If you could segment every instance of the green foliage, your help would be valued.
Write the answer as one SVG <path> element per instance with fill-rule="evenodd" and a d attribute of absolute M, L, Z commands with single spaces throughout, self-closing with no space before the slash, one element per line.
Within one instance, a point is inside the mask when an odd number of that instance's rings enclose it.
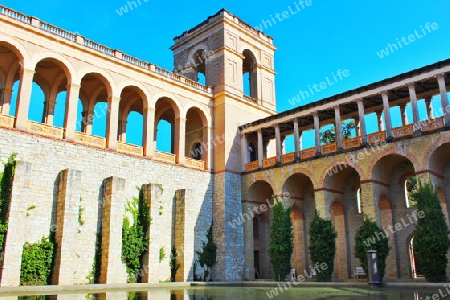
<path fill-rule="evenodd" d="M 448 236 L 450 233 L 446 220 L 439 202 L 438 196 L 431 183 L 423 185 L 419 181 L 419 186 L 416 192 L 412 193 L 411 197 L 417 202 L 417 207 L 420 214 L 424 213 L 424 218 L 418 218 L 418 223 L 414 233 L 414 251 L 423 274 L 428 282 L 445 282 L 446 278 L 446 269 L 448 261 L 446 255 L 450 247 L 450 241 Z"/>
<path fill-rule="evenodd" d="M 270 231 L 270 241 L 268 254 L 274 271 L 275 280 L 284 280 L 287 274 L 289 274 L 291 267 L 290 261 L 293 250 L 293 234 L 292 221 L 290 216 L 292 208 L 285 208 L 282 203 L 276 198 L 274 198 L 275 203 L 273 207 L 273 216 Z"/>
<path fill-rule="evenodd" d="M 324 131 L 320 133 L 320 140 L 321 144 L 335 143 L 336 137 L 335 126 L 332 128 Z M 343 140 L 351 138 L 351 131 L 355 128 L 355 124 L 354 120 L 349 122 L 343 122 L 341 123 L 342 133 Z"/>
<path fill-rule="evenodd" d="M 411 195 L 417 192 L 418 186 L 418 180 L 416 176 L 413 176 L 409 178 L 406 183 L 407 191 L 409 195 L 409 199 L 410 207 L 414 207 L 417 206 L 417 203 Z"/>
<path fill-rule="evenodd" d="M 122 259 L 126 265 L 129 282 L 138 282 L 141 278 L 142 262 L 142 258 L 145 252 L 147 251 L 149 243 L 147 235 L 147 232 L 151 222 L 149 215 L 149 209 L 143 198 L 143 191 L 139 188 L 139 198 L 134 197 L 132 201 L 128 201 L 126 207 L 126 212 L 131 214 L 132 220 L 126 215 L 123 220 L 122 237 Z"/>
<path fill-rule="evenodd" d="M 50 284 L 50 276 L 52 269 L 54 249 L 54 244 L 48 240 L 50 238 L 43 238 L 40 242 L 33 244 L 26 243 L 23 248 L 21 269 L 20 274 L 20 284 L 24 286 L 34 285 L 32 286 Z"/>
<path fill-rule="evenodd" d="M 29 213 L 30 211 L 35 209 L 36 207 L 36 205 L 32 205 L 28 207 L 27 210 L 26 217 L 30 216 L 29 215 Z"/>
<path fill-rule="evenodd" d="M 171 276 L 170 280 L 171 282 L 175 282 L 175 278 L 177 270 L 180 268 L 180 264 L 178 263 L 177 262 L 177 253 L 176 248 L 174 245 L 171 250 L 170 260 L 169 264 L 171 271 Z M 195 272 L 194 273 L 195 275 Z"/>
<path fill-rule="evenodd" d="M 166 256 L 164 246 L 160 248 L 159 253 L 159 262 L 161 263 L 164 259 Z"/>
<path fill-rule="evenodd" d="M 89 284 L 99 283 L 99 280 L 101 268 L 101 247 L 102 241 L 101 228 L 97 234 L 96 232 L 96 236 L 95 251 L 94 258 L 92 266 L 92 270 L 90 274 L 87 277 L 88 281 L 89 279 Z"/>
<path fill-rule="evenodd" d="M 367 250 L 377 250 L 377 259 L 380 277 L 380 281 L 384 281 L 383 280 L 385 274 L 386 266 L 386 259 L 389 253 L 390 249 L 388 243 L 388 239 L 383 230 L 375 222 L 370 220 L 366 218 L 362 225 L 358 230 L 355 235 L 355 240 L 354 253 L 355 257 L 359 258 L 361 266 L 362 266 L 366 274 L 368 274 L 368 267 Z"/>
<path fill-rule="evenodd" d="M 78 211 L 78 222 L 80 226 L 83 226 L 85 222 L 84 223 L 83 216 L 84 210 L 85 210 L 81 205 L 82 200 L 83 200 L 81 196 L 80 199 L 80 205 Z"/>
<path fill-rule="evenodd" d="M 208 276 L 209 276 L 209 268 L 211 268 L 216 264 L 217 260 L 216 256 L 217 248 L 217 247 L 213 240 L 213 231 L 212 233 L 213 226 L 213 222 L 207 232 L 207 242 L 202 241 L 202 250 L 200 251 L 196 251 L 196 252 L 198 256 L 198 262 L 202 268 L 207 267 L 207 268 L 204 272 L 204 278 L 203 276 L 204 281 L 206 281 Z M 212 278 L 209 280 L 212 281 Z"/>
<path fill-rule="evenodd" d="M 310 239 L 309 251 L 312 262 L 313 265 L 325 263 L 328 267 L 328 268 L 317 273 L 316 277 L 317 281 L 323 282 L 326 281 L 331 281 L 331 276 L 334 269 L 334 261 L 336 249 L 335 241 L 337 236 L 337 234 L 330 220 L 326 220 L 320 217 L 316 210 L 315 216 L 311 222 L 309 231 Z"/>
<path fill-rule="evenodd" d="M 11 199 L 12 188 L 12 184 L 15 170 L 15 158 L 17 155 L 17 153 L 12 153 L 8 159 L 6 163 L 4 163 L 4 168 L 3 173 L 0 173 L 0 252 L 2 252 L 4 248 L 4 243 L 6 236 L 8 228 L 8 210 Z"/>

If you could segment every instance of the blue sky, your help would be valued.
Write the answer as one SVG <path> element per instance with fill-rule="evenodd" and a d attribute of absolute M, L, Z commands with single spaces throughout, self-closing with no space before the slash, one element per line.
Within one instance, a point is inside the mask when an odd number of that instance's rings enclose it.
<path fill-rule="evenodd" d="M 427 1 L 409 0 L 351 1 L 311 0 L 312 4 L 272 26 L 263 30 L 272 37 L 278 49 L 275 56 L 277 109 L 283 111 L 295 107 L 288 101 L 302 90 L 307 90 L 308 85 L 318 84 L 337 70 L 348 70 L 351 75 L 295 105 L 305 104 L 314 101 L 442 60 L 450 57 L 450 0 L 431 0 Z M 264 20 L 295 7 L 299 0 L 261 1 L 162 1 L 146 0 L 135 1 L 138 7 L 120 16 L 117 11 L 128 5 L 126 0 L 97 1 L 32 1 L 2 0 L 4 5 L 70 31 L 79 33 L 93 40 L 168 69 L 173 70 L 173 57 L 169 48 L 173 43 L 172 38 L 201 22 L 224 7 L 252 26 L 260 26 Z M 376 53 L 400 39 L 421 30 L 427 22 L 438 24 L 437 29 L 383 58 Z"/>

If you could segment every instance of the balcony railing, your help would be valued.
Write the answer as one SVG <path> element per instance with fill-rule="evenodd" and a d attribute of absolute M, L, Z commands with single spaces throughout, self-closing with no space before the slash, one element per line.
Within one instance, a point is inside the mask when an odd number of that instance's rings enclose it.
<path fill-rule="evenodd" d="M 439 117 L 441 118 L 437 118 L 429 120 L 424 121 L 421 123 L 422 127 L 422 131 L 430 131 L 444 127 L 444 122 L 443 117 Z"/>
<path fill-rule="evenodd" d="M 378 143 L 385 140 L 386 138 L 386 132 L 384 131 L 379 132 L 373 133 L 368 135 L 368 143 L 373 144 Z"/>
<path fill-rule="evenodd" d="M 13 128 L 15 119 L 16 118 L 8 115 L 0 115 L 0 126 L 9 128 Z"/>
<path fill-rule="evenodd" d="M 316 156 L 316 150 L 313 146 L 313 148 L 309 148 L 301 151 L 300 154 L 301 154 L 301 158 L 302 160 L 310 158 Z"/>
<path fill-rule="evenodd" d="M 175 164 L 176 162 L 176 155 L 171 153 L 167 153 L 158 151 L 155 150 L 154 157 L 154 159 L 160 161 L 172 164 Z"/>
<path fill-rule="evenodd" d="M 290 153 L 282 155 L 281 159 L 282 163 L 282 164 L 286 164 L 292 162 L 296 161 L 295 160 L 295 153 L 293 152 L 291 153 Z"/>
<path fill-rule="evenodd" d="M 90 135 L 80 132 L 76 132 L 75 137 L 75 141 L 80 143 L 83 144 L 87 145 L 101 148 L 105 148 L 106 146 L 106 140 L 105 138 L 92 135 Z"/>
<path fill-rule="evenodd" d="M 410 124 L 408 125 L 396 128 L 393 129 L 394 138 L 398 138 L 406 136 L 412 136 L 413 134 L 413 124 Z"/>
<path fill-rule="evenodd" d="M 205 170 L 204 169 L 205 162 L 201 160 L 192 159 L 192 158 L 185 157 L 185 166 L 186 166 L 197 169 L 201 170 Z"/>
<path fill-rule="evenodd" d="M 143 156 L 143 147 L 138 146 L 121 142 L 118 142 L 117 150 L 120 152 L 133 155 L 142 156 Z"/>
<path fill-rule="evenodd" d="M 347 139 L 343 140 L 344 149 L 348 149 L 360 147 L 361 145 L 361 138 L 359 137 L 354 137 L 356 138 Z"/>
<path fill-rule="evenodd" d="M 246 164 L 246 171 L 248 172 L 253 171 L 258 169 L 258 161 L 253 161 L 251 162 Z"/>
<path fill-rule="evenodd" d="M 273 157 L 269 158 L 263 159 L 263 167 L 266 168 L 270 167 L 275 166 L 277 162 L 276 157 Z"/>
<path fill-rule="evenodd" d="M 29 131 L 37 134 L 61 139 L 63 138 L 64 130 L 63 128 L 56 127 L 41 123 L 34 122 L 32 121 L 28 121 L 27 124 L 27 131 Z"/>
<path fill-rule="evenodd" d="M 337 151 L 337 144 L 336 142 L 334 143 L 330 143 L 323 146 L 322 147 L 322 154 L 326 154 L 333 153 Z"/>

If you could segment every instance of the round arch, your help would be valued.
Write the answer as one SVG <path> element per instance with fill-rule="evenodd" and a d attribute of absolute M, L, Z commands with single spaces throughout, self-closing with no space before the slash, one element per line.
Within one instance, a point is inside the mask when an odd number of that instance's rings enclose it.
<path fill-rule="evenodd" d="M 30 56 L 29 52 L 26 49 L 19 41 L 8 36 L 7 36 L 0 34 L 0 43 L 4 43 L 10 46 L 11 50 L 13 50 L 17 57 L 23 61 L 23 65 L 25 69 L 33 69 L 33 65 Z"/>
<path fill-rule="evenodd" d="M 118 84 L 117 85 L 117 91 L 121 94 L 124 89 L 128 87 L 131 88 L 137 88 L 137 90 L 136 90 L 140 95 L 141 96 L 143 101 L 144 101 L 143 105 L 144 109 L 148 107 L 151 102 L 151 95 L 147 88 L 142 84 L 136 81 L 128 80 L 127 81 L 123 81 Z"/>
<path fill-rule="evenodd" d="M 190 51 L 188 56 L 187 63 L 191 62 L 193 57 L 197 51 L 202 50 L 207 54 L 209 53 L 209 48 L 207 44 L 205 43 L 201 43 L 195 47 Z"/>
<path fill-rule="evenodd" d="M 324 168 L 324 170 L 321 175 L 319 180 L 319 184 L 320 186 L 324 186 L 324 182 L 327 176 L 331 176 L 343 170 L 350 168 L 355 170 L 358 174 L 360 178 L 360 180 L 364 180 L 365 176 L 363 169 L 357 164 L 352 165 L 342 161 L 341 162 L 337 161 L 338 162 L 334 161 Z"/>
<path fill-rule="evenodd" d="M 183 109 L 183 105 L 182 107 L 181 102 L 174 94 L 167 92 L 161 92 L 154 95 L 153 95 L 151 103 L 149 100 L 149 108 L 156 109 L 156 103 L 162 99 L 167 99 L 175 113 L 175 118 L 178 118 L 183 115 L 185 116 L 186 114 Z"/>
<path fill-rule="evenodd" d="M 50 60 L 56 64 L 64 71 L 69 83 L 79 84 L 81 82 L 77 81 L 77 82 L 73 81 L 74 77 L 76 77 L 76 73 L 75 69 L 69 60 L 65 57 L 60 54 L 52 52 L 45 52 L 41 53 L 37 53 L 33 55 L 32 60 L 33 70 L 35 70 L 38 64 L 42 61 L 46 60 Z"/>
<path fill-rule="evenodd" d="M 181 116 L 182 118 L 186 119 L 187 117 L 188 112 L 192 109 L 197 110 L 197 112 L 202 120 L 203 125 L 205 126 L 212 127 L 212 122 L 210 116 L 206 110 L 200 106 L 192 105 L 186 108 L 186 109 Z"/>
<path fill-rule="evenodd" d="M 81 84 L 81 80 L 87 75 L 101 75 L 97 77 L 105 84 L 107 91 L 108 95 L 112 96 L 116 96 L 117 95 L 117 91 L 114 79 L 112 77 L 106 70 L 95 67 L 90 67 L 82 69 L 78 72 L 77 77 L 72 80 L 75 82 L 80 82 Z M 120 93 L 119 96 L 117 97 L 120 97 Z"/>
<path fill-rule="evenodd" d="M 393 148 L 389 148 L 379 153 L 373 158 L 372 158 L 368 164 L 367 170 L 366 171 L 368 175 L 372 176 L 373 170 L 374 168 L 380 160 L 392 154 L 396 154 L 400 156 L 402 156 L 409 160 L 413 165 L 416 171 L 421 170 L 421 165 L 418 160 L 413 154 L 408 151 L 403 150 L 401 149 Z M 372 179 L 370 178 L 365 178 L 361 180 Z"/>

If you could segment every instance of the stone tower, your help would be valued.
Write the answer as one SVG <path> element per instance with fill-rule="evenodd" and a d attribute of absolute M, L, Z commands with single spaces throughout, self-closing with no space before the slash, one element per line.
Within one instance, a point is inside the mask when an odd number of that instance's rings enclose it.
<path fill-rule="evenodd" d="M 242 208 L 240 173 L 243 169 L 242 158 L 247 156 L 247 145 L 241 146 L 241 140 L 238 131 L 238 126 L 274 114 L 276 105 L 275 96 L 274 46 L 272 38 L 246 24 L 237 17 L 223 9 L 195 27 L 174 38 L 175 43 L 171 48 L 174 53 L 174 61 L 175 71 L 197 82 L 203 76 L 206 84 L 213 87 L 214 94 L 209 107 L 212 111 L 214 123 L 213 143 L 213 164 L 212 169 L 215 175 L 213 205 L 214 237 L 218 247 L 218 264 L 212 278 L 224 280 L 242 280 L 244 273 L 244 241 L 243 228 L 232 227 L 229 222 L 241 218 Z"/>

